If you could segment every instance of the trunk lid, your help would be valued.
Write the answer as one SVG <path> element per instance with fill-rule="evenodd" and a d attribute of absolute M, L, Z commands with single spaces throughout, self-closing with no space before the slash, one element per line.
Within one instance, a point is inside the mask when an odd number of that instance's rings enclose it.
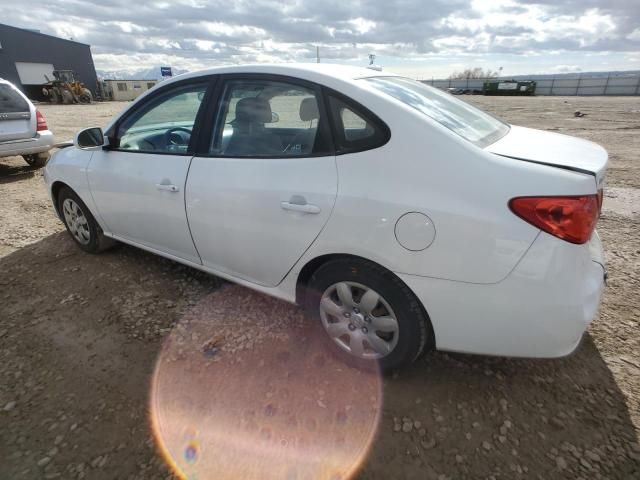
<path fill-rule="evenodd" d="M 595 177 L 598 189 L 602 188 L 608 160 L 608 155 L 605 149 L 595 143 L 582 139 L 556 133 L 516 126 L 511 126 L 509 133 L 496 142 L 484 148 L 489 152 L 518 160 L 531 162 L 593 175 Z"/>
<path fill-rule="evenodd" d="M 7 83 L 0 83 L 0 142 L 4 142 L 32 138 L 35 134 L 35 127 L 31 119 L 31 109 L 28 101 L 11 85 Z"/>

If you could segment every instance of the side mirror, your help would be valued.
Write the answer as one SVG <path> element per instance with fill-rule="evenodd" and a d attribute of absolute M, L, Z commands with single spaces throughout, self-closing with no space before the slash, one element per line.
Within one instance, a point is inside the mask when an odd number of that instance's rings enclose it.
<path fill-rule="evenodd" d="M 90 149 L 103 146 L 105 144 L 104 135 L 100 127 L 92 127 L 80 131 L 76 135 L 74 139 L 74 146 L 80 149 Z"/>
<path fill-rule="evenodd" d="M 275 123 L 279 122 L 279 116 L 276 112 L 272 112 L 271 117 L 271 122 L 269 123 Z"/>

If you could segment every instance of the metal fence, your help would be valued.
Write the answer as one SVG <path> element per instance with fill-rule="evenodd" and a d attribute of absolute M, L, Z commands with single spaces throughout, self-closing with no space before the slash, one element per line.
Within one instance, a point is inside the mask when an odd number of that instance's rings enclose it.
<path fill-rule="evenodd" d="M 592 77 L 582 76 L 574 78 L 568 78 L 564 76 L 540 79 L 519 77 L 513 80 L 534 80 L 536 84 L 536 95 L 555 95 L 572 96 L 606 95 L 619 96 L 640 95 L 640 73 L 631 75 L 614 75 L 599 77 Z M 481 91 L 486 80 L 498 80 L 494 78 L 488 79 L 467 79 L 421 80 L 425 83 L 442 89 L 455 88 L 472 91 L 477 90 Z M 510 78 L 500 78 L 500 80 L 510 80 Z"/>

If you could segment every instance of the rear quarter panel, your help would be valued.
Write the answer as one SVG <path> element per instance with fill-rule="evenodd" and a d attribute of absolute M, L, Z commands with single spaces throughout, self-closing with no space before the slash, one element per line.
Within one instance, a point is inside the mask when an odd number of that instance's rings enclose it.
<path fill-rule="evenodd" d="M 500 282 L 510 273 L 535 239 L 539 231 L 513 214 L 507 206 L 512 197 L 530 195 L 573 195 L 593 193 L 595 184 L 592 176 L 504 158 L 482 150 L 419 112 L 378 92 L 346 85 L 340 91 L 366 106 L 387 123 L 391 130 L 391 140 L 381 148 L 337 157 L 339 184 L 338 196 L 332 217 L 315 243 L 296 266 L 294 273 L 311 259 L 323 254 L 344 253 L 361 256 L 373 260 L 394 272 L 459 281 L 484 284 Z M 407 251 L 397 242 L 394 232 L 396 222 L 403 214 L 416 211 L 429 215 L 435 226 L 436 234 L 433 243 L 423 251 Z"/>

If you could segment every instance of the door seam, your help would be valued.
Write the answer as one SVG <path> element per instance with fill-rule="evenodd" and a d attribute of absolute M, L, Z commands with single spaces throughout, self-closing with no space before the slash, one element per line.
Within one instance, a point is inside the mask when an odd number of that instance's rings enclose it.
<path fill-rule="evenodd" d="M 194 154 L 190 159 L 185 178 L 184 182 L 183 191 L 183 200 L 185 215 L 187 226 L 191 240 L 199 260 L 200 264 L 204 266 L 203 261 L 198 249 L 191 230 L 187 208 L 187 187 L 191 165 L 195 156 Z"/>

